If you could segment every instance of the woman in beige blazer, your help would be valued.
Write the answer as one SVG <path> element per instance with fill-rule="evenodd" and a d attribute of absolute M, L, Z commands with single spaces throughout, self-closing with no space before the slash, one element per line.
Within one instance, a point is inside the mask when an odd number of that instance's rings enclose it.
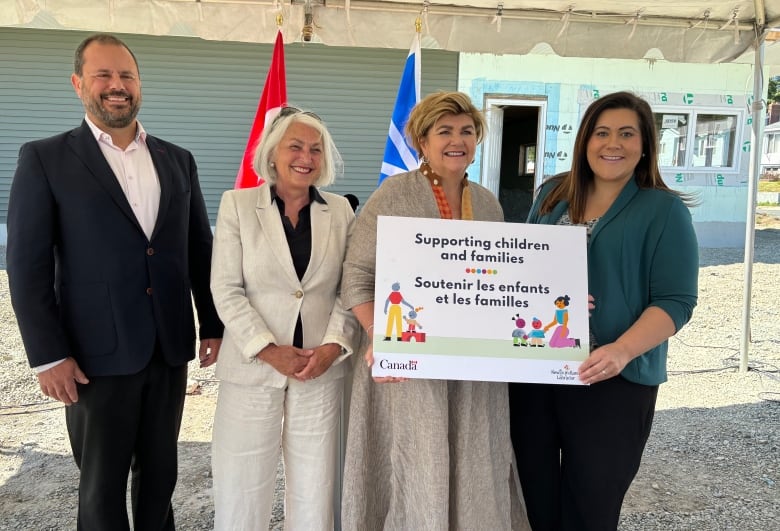
<path fill-rule="evenodd" d="M 224 192 L 219 210 L 213 249 L 211 287 L 217 311 L 225 324 L 225 335 L 216 370 L 220 386 L 213 431 L 212 454 L 215 507 L 215 530 L 237 530 L 268 529 L 280 448 L 284 456 L 286 480 L 285 529 L 325 530 L 333 529 L 333 499 L 339 413 L 345 373 L 358 329 L 355 319 L 342 306 L 339 295 L 342 265 L 354 215 L 346 198 L 316 189 L 332 183 L 340 158 L 328 130 L 316 115 L 287 106 L 266 130 L 253 162 L 257 173 L 265 177 L 267 183 L 255 188 Z"/>

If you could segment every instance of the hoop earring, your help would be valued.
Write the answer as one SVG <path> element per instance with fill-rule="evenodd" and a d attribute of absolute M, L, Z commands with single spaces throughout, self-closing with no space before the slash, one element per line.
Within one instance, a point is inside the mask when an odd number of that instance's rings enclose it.
<path fill-rule="evenodd" d="M 420 163 L 423 164 L 428 164 L 429 161 L 428 161 L 427 157 L 423 154 L 420 158 Z"/>

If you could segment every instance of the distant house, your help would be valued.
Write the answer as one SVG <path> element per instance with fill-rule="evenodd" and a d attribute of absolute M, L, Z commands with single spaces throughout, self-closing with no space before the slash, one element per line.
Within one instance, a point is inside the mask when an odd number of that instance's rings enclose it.
<path fill-rule="evenodd" d="M 762 149 L 761 166 L 761 174 L 775 174 L 780 176 L 780 120 L 765 127 Z"/>

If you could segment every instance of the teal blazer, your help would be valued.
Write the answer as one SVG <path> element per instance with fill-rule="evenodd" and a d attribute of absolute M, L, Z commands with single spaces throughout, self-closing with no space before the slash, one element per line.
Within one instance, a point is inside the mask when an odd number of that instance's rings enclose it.
<path fill-rule="evenodd" d="M 590 316 L 590 327 L 597 344 L 603 345 L 613 342 L 635 322 L 646 308 L 654 305 L 666 312 L 674 322 L 676 332 L 688 322 L 697 303 L 698 283 L 698 245 L 689 210 L 678 196 L 663 190 L 641 189 L 632 178 L 625 186 L 616 200 L 595 226 L 588 242 L 588 269 L 589 293 L 594 296 L 596 307 Z M 621 374 L 626 380 L 645 385 L 657 385 L 667 380 L 666 367 L 668 341 L 664 342 L 629 362 Z M 539 208 L 543 200 L 559 181 L 554 179 L 543 184 L 529 214 L 528 223 L 554 225 L 568 209 L 568 201 L 560 201 L 549 214 L 540 215 Z"/>

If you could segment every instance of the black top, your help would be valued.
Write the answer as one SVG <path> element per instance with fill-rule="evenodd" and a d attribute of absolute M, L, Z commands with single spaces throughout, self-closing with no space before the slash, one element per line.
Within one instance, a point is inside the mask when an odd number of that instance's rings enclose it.
<path fill-rule="evenodd" d="M 297 226 L 293 226 L 289 218 L 285 214 L 285 203 L 276 193 L 276 187 L 271 186 L 271 200 L 277 204 L 288 245 L 298 279 L 301 280 L 307 268 L 311 254 L 311 220 L 310 207 L 312 200 L 322 204 L 328 204 L 313 185 L 309 187 L 310 203 L 299 210 Z M 301 316 L 299 312 L 296 324 L 293 341 L 293 346 L 303 349 L 303 328 Z"/>

